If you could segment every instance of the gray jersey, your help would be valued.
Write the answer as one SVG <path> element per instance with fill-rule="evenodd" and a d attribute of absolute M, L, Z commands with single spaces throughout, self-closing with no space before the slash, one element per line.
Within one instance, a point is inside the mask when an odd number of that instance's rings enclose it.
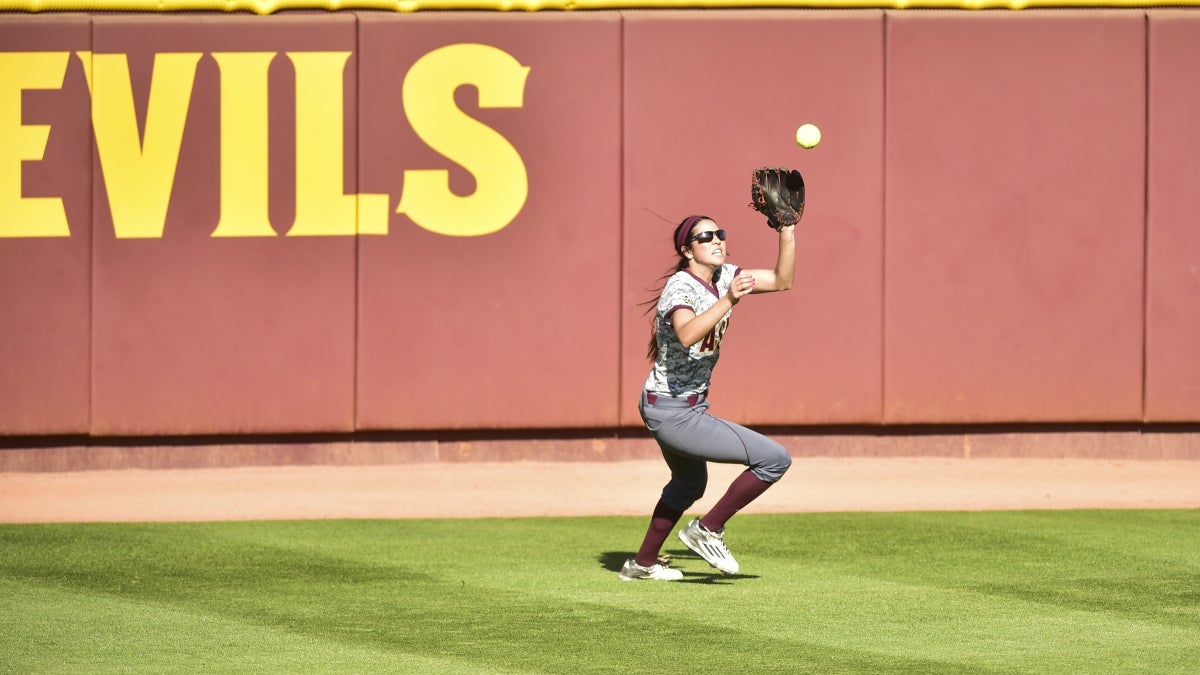
<path fill-rule="evenodd" d="M 727 292 L 732 281 L 741 270 L 735 264 L 724 264 L 715 287 L 704 282 L 685 269 L 674 274 L 667 281 L 658 302 L 656 312 L 656 337 L 660 354 L 644 384 L 646 391 L 676 397 L 705 393 L 708 389 L 712 373 L 719 356 L 720 343 L 728 326 L 732 310 L 724 315 L 709 334 L 691 348 L 686 348 L 679 342 L 670 318 L 679 308 L 688 308 L 698 315 L 712 306 Z"/>

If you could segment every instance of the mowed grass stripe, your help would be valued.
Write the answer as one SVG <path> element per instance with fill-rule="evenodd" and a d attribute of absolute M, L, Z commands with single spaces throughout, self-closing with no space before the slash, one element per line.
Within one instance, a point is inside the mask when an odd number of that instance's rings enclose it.
<path fill-rule="evenodd" d="M 920 514 L 877 514 L 819 517 L 828 526 L 815 535 L 807 548 L 769 537 L 770 516 L 752 524 L 763 530 L 747 534 L 752 549 L 762 546 L 772 560 L 798 554 L 859 575 L 974 592 L 1060 606 L 1066 609 L 1094 610 L 1172 625 L 1193 626 L 1200 624 L 1200 511 L 1138 512 L 1137 523 L 1130 523 L 1130 511 L 1088 512 Z M 1069 519 L 1072 525 L 1064 530 L 1061 523 Z"/>
<path fill-rule="evenodd" d="M 984 669 L 1005 666 L 1021 672 L 1096 672 L 1095 664 L 1107 664 L 1101 672 L 1189 672 L 1183 665 L 1200 658 L 1193 649 L 1190 657 L 1180 648 L 1196 638 L 1197 631 L 1116 617 L 1097 612 L 1075 610 L 961 590 L 886 581 L 868 577 L 855 577 L 829 570 L 811 569 L 808 585 L 787 590 L 786 595 L 805 598 L 804 605 L 793 610 L 789 625 L 804 626 L 819 642 L 835 646 L 868 644 L 877 652 L 948 661 Z"/>
<path fill-rule="evenodd" d="M 200 545 L 186 560 L 198 568 L 188 589 L 177 587 L 174 570 L 130 563 L 143 557 L 130 543 L 144 540 L 144 531 L 133 537 L 117 536 L 120 553 L 83 575 L 69 575 L 70 585 L 102 596 L 110 588 L 125 596 L 134 590 L 148 612 L 155 616 L 171 610 L 207 616 L 233 624 L 245 623 L 276 628 L 323 642 L 431 655 L 448 664 L 468 663 L 538 671 L 565 669 L 627 670 L 631 663 L 635 668 L 658 669 L 678 667 L 679 650 L 692 643 L 701 644 L 708 655 L 702 668 L 721 670 L 750 667 L 755 673 L 771 670 L 801 654 L 806 661 L 797 672 L 828 672 L 830 667 L 860 669 L 894 667 L 945 670 L 941 665 L 925 659 L 883 657 L 859 650 L 805 644 L 778 637 L 750 654 L 745 649 L 768 638 L 769 634 L 722 627 L 704 618 L 664 617 L 657 613 L 591 603 L 570 602 L 540 593 L 535 586 L 523 587 L 521 592 L 434 581 L 427 576 L 397 573 L 397 581 L 380 584 L 356 562 L 340 570 L 318 555 L 269 579 L 247 572 L 275 568 L 275 552 L 260 546 L 246 549 L 244 557 L 229 556 L 225 542 Z M 313 569 L 335 581 L 326 582 L 335 595 L 321 599 L 319 609 L 329 616 L 318 616 L 317 600 L 294 583 L 310 581 Z M 190 639 L 180 644 L 166 640 L 161 643 L 186 664 L 200 663 Z M 43 560 L 42 580 L 53 577 L 53 561 Z M 199 644 L 211 643 L 213 638 L 192 634 Z M 309 653 L 322 653 L 318 645 L 307 644 Z M 607 570 L 603 575 L 607 586 L 614 582 Z M 447 666 L 445 673 L 463 669 Z"/>
<path fill-rule="evenodd" d="M 469 675 L 499 672 L 496 668 L 477 668 L 468 662 L 438 659 L 391 649 L 385 650 L 323 641 L 307 634 L 236 620 L 225 614 L 197 613 L 147 602 L 86 593 L 74 593 L 0 581 L 2 601 L 25 610 L 0 616 L 0 632 L 7 636 L 0 654 L 0 672 L 92 673 L 97 672 L 147 673 L 188 672 L 294 673 L 309 672 L 457 672 Z M 46 599 L 48 591 L 56 596 L 52 602 Z"/>
<path fill-rule="evenodd" d="M 694 672 L 1191 672 L 1200 664 L 1196 552 L 1197 512 L 1081 512 L 741 515 L 728 537 L 747 574 L 723 578 L 680 545 L 667 543 L 688 583 L 617 583 L 614 573 L 640 536 L 646 521 L 638 518 L 0 526 L 0 578 L 25 591 L 6 595 L 11 612 L 37 620 L 4 626 L 0 654 L 29 672 L 75 670 L 70 664 L 89 663 L 88 672 L 137 670 L 147 661 L 155 671 L 195 669 L 194 655 L 220 651 L 212 671 L 293 671 L 298 658 L 308 671 L 475 672 L 657 672 L 685 669 Z M 51 650 L 33 634 L 73 612 L 139 628 L 106 642 L 101 621 L 65 621 Z"/>

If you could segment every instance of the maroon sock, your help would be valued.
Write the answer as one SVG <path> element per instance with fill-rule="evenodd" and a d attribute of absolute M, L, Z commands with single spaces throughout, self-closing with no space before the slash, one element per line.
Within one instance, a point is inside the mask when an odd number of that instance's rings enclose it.
<path fill-rule="evenodd" d="M 766 491 L 773 484 L 762 480 L 748 469 L 733 481 L 726 492 L 707 514 L 701 518 L 701 524 L 710 531 L 716 531 L 724 527 L 726 522 L 736 513 Z"/>
<path fill-rule="evenodd" d="M 646 567 L 656 564 L 658 560 L 658 555 L 665 541 L 683 514 L 667 506 L 660 500 L 656 505 L 646 534 L 642 544 L 634 559 L 637 564 Z"/>

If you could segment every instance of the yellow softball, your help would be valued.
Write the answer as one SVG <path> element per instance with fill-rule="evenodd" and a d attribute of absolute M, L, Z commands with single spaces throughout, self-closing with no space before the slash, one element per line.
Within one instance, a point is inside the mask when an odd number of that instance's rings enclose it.
<path fill-rule="evenodd" d="M 821 133 L 819 128 L 815 124 L 807 123 L 800 126 L 796 132 L 796 140 L 797 144 L 806 149 L 810 149 L 818 145 L 821 139 Z"/>

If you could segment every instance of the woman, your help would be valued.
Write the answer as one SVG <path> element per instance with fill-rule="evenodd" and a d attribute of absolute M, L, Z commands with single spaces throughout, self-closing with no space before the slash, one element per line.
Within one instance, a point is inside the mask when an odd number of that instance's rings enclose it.
<path fill-rule="evenodd" d="M 618 577 L 625 582 L 639 579 L 680 580 L 683 574 L 659 560 L 659 550 L 686 510 L 704 494 L 707 483 L 707 462 L 739 463 L 747 466 L 708 513 L 690 522 L 678 535 L 687 546 L 719 571 L 734 575 L 740 568 L 724 541 L 725 522 L 782 477 L 792 462 L 786 450 L 778 443 L 754 431 L 709 414 L 708 388 L 733 308 L 745 295 L 789 290 L 794 276 L 794 226 L 780 227 L 777 259 L 774 269 L 744 270 L 727 262 L 726 234 L 710 217 L 694 215 L 683 220 L 674 231 L 674 244 L 679 260 L 658 298 L 648 356 L 653 364 L 638 406 L 646 427 L 658 443 L 672 475 L 655 508 L 642 545 L 634 557 L 626 561 Z"/>

